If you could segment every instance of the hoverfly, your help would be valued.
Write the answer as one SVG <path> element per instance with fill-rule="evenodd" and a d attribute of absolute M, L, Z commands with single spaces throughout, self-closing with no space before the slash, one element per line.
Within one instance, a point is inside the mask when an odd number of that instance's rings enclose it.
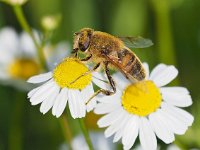
<path fill-rule="evenodd" d="M 106 95 L 110 95 L 115 93 L 116 91 L 115 83 L 112 77 L 111 78 L 109 67 L 113 66 L 122 72 L 126 77 L 127 78 L 132 81 L 140 81 L 144 79 L 145 79 L 146 75 L 144 68 L 140 60 L 133 51 L 132 51 L 127 47 L 138 48 L 144 48 L 153 45 L 152 41 L 148 39 L 145 39 L 141 37 L 117 37 L 104 32 L 98 31 L 96 31 L 90 28 L 84 28 L 74 34 L 73 54 L 74 52 L 76 57 L 79 51 L 79 50 L 87 55 L 87 57 L 82 59 L 82 61 L 86 61 L 90 60 L 96 64 L 94 68 L 90 71 L 93 71 L 99 68 L 99 67 L 103 67 L 107 76 L 109 82 L 111 86 L 113 91 L 102 89 L 96 92 L 94 96 L 101 92 Z"/>

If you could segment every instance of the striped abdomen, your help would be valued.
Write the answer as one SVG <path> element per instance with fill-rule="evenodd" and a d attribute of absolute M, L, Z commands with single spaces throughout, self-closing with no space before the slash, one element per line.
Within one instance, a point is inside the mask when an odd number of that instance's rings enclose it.
<path fill-rule="evenodd" d="M 145 71 L 142 64 L 139 59 L 132 51 L 127 49 L 122 49 L 124 50 L 121 50 L 117 52 L 118 56 L 118 62 L 119 60 L 118 64 L 119 63 L 118 65 L 123 73 L 129 78 L 133 78 L 139 81 L 144 80 L 146 76 Z"/>

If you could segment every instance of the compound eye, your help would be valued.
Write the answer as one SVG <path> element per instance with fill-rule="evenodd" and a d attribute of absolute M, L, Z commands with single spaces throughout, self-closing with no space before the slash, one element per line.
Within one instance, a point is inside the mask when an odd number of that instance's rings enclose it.
<path fill-rule="evenodd" d="M 82 36 L 79 40 L 79 49 L 84 52 L 85 51 L 88 49 L 90 42 L 90 36 Z"/>

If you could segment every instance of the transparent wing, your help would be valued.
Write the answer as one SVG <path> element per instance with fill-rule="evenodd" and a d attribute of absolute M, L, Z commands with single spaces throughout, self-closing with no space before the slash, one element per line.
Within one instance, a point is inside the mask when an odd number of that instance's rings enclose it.
<path fill-rule="evenodd" d="M 122 40 L 127 47 L 134 48 L 144 48 L 149 47 L 153 45 L 152 41 L 150 39 L 146 39 L 142 37 L 138 36 L 139 37 L 117 37 Z"/>

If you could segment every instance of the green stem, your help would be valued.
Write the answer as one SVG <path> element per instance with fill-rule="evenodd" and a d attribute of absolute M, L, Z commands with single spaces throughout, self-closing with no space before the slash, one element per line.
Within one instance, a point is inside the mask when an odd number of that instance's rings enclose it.
<path fill-rule="evenodd" d="M 174 48 L 173 38 L 171 30 L 170 13 L 170 2 L 167 0 L 151 0 L 153 8 L 154 8 L 156 21 L 157 39 L 159 54 L 160 61 L 170 64 L 175 64 L 176 66 L 176 58 Z"/>
<path fill-rule="evenodd" d="M 90 150 L 93 150 L 92 142 L 91 141 L 88 131 L 86 127 L 83 119 L 81 118 L 80 117 L 79 122 L 80 126 L 83 133 L 85 139 L 87 143 Z"/>
<path fill-rule="evenodd" d="M 22 135 L 23 129 L 22 127 L 23 123 L 24 108 L 25 102 L 25 94 L 20 92 L 16 92 L 16 97 L 14 107 L 11 118 L 10 128 L 9 133 L 9 150 L 20 150 L 24 148 L 22 148 L 23 142 L 23 133 Z"/>
<path fill-rule="evenodd" d="M 178 146 L 181 150 L 187 150 L 189 148 L 186 148 L 184 144 L 183 144 L 178 140 L 176 139 L 174 142 L 174 144 Z"/>
<path fill-rule="evenodd" d="M 19 5 L 13 5 L 13 9 L 20 24 L 25 31 L 29 34 L 33 41 L 35 46 L 36 46 L 37 52 L 41 65 L 46 69 L 47 67 L 45 61 L 45 57 L 44 55 L 42 46 L 39 45 L 33 33 L 33 32 L 26 19 L 23 11 L 21 6 Z"/>
<path fill-rule="evenodd" d="M 60 124 L 62 128 L 64 136 L 68 145 L 69 145 L 69 149 L 72 150 L 72 144 L 71 146 L 72 139 L 72 135 L 69 124 L 68 123 L 67 116 L 63 114 L 60 118 Z"/>

